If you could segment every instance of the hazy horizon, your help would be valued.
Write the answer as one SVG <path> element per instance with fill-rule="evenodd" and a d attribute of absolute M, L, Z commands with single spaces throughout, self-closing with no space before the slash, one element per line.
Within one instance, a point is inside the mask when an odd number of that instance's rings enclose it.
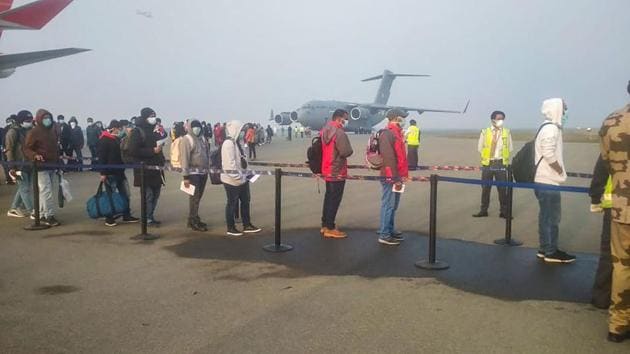
<path fill-rule="evenodd" d="M 181 1 L 139 0 L 117 1 L 77 0 L 41 31 L 5 31 L 0 42 L 0 52 L 12 53 L 69 47 L 91 48 L 91 52 L 19 68 L 13 76 L 0 81 L 5 99 L 3 105 L 5 117 L 21 109 L 46 108 L 55 114 L 76 115 L 83 126 L 88 115 L 107 123 L 111 118 L 130 118 L 146 106 L 153 107 L 166 123 L 191 117 L 212 122 L 236 119 L 266 123 L 271 109 L 277 112 L 293 110 L 311 99 L 332 99 L 372 103 L 379 83 L 359 81 L 388 69 L 400 73 L 432 74 L 430 78 L 398 78 L 394 84 L 389 104 L 441 109 L 462 109 L 468 99 L 472 101 L 466 116 L 425 113 L 418 120 L 424 129 L 478 129 L 488 124 L 489 113 L 497 108 L 507 113 L 506 126 L 526 129 L 541 123 L 540 106 L 543 98 L 562 97 L 569 103 L 570 127 L 598 127 L 605 115 L 629 102 L 626 86 L 630 76 L 630 49 L 625 45 L 630 27 L 626 17 L 630 9 L 628 0 L 610 0 L 603 3 L 587 0 L 567 2 L 534 0 L 529 2 L 490 0 L 466 3 L 455 1 L 316 1 Z M 153 19 L 138 15 L 136 10 L 152 12 Z M 24 5 L 32 0 L 16 0 L 14 6 Z"/>

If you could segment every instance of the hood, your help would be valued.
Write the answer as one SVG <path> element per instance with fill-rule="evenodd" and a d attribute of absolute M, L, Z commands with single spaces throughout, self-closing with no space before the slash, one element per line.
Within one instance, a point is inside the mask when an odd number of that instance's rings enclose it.
<path fill-rule="evenodd" d="M 242 128 L 244 124 L 240 121 L 236 120 L 235 120 L 228 122 L 226 125 L 226 135 L 231 138 L 236 139 L 237 139 Z"/>
<path fill-rule="evenodd" d="M 39 109 L 36 114 L 35 121 L 36 119 L 37 124 L 42 126 L 43 127 L 42 121 L 44 117 L 44 116 L 49 115 L 52 121 L 52 118 L 53 120 L 52 114 L 48 111 L 44 109 Z M 52 128 L 52 125 L 51 126 Z"/>
<path fill-rule="evenodd" d="M 146 118 L 144 118 L 140 116 L 141 117 L 136 117 L 135 121 L 135 125 L 139 127 L 150 127 L 150 125 L 147 121 Z"/>
<path fill-rule="evenodd" d="M 322 130 L 322 137 L 324 144 L 329 144 L 337 132 L 337 130 L 342 128 L 341 124 L 336 122 L 337 121 L 330 121 Z"/>
<path fill-rule="evenodd" d="M 110 131 L 104 130 L 101 134 L 100 138 L 106 138 L 110 139 L 115 140 L 118 138 L 109 132 Z"/>
<path fill-rule="evenodd" d="M 555 124 L 560 126 L 562 122 L 562 118 L 564 111 L 564 104 L 562 98 L 552 98 L 544 101 L 541 108 L 541 111 L 544 116 L 546 121 L 550 121 Z"/>
<path fill-rule="evenodd" d="M 74 117 L 71 117 L 69 121 L 68 122 L 68 123 L 72 123 L 73 122 L 78 124 L 77 118 L 73 116 Z"/>

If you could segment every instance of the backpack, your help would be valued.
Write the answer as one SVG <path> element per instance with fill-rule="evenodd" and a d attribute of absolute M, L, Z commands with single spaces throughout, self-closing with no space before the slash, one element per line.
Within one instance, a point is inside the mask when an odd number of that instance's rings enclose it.
<path fill-rule="evenodd" d="M 179 137 L 174 140 L 170 147 L 170 162 L 172 167 L 178 169 L 182 169 L 181 158 L 181 148 L 182 139 L 187 138 L 190 142 L 192 146 L 191 150 L 194 149 L 194 140 L 189 135 L 185 135 Z"/>
<path fill-rule="evenodd" d="M 222 170 L 222 153 L 221 155 L 223 143 L 217 149 L 212 151 L 209 156 L 210 164 L 210 168 L 213 170 Z M 220 172 L 210 172 L 209 174 L 210 180 L 212 185 L 219 185 L 223 183 L 220 178 L 221 174 Z"/>
<path fill-rule="evenodd" d="M 131 132 L 122 139 L 120 144 L 121 156 L 122 161 L 126 164 L 134 164 L 135 160 L 130 153 L 130 139 L 131 135 L 135 132 L 139 132 L 141 136 L 143 141 L 146 139 L 145 133 L 142 129 L 134 128 Z"/>
<path fill-rule="evenodd" d="M 317 174 L 321 174 L 322 172 L 323 150 L 321 136 L 317 136 L 312 139 L 311 146 L 307 150 L 307 163 L 312 173 Z"/>
<path fill-rule="evenodd" d="M 533 140 L 526 143 L 513 157 L 511 166 L 512 168 L 514 180 L 517 182 L 526 183 L 534 183 L 537 170 L 539 165 L 542 160 L 542 156 L 536 163 L 535 158 L 535 142 L 539 133 L 545 125 L 554 124 L 552 123 L 543 123 L 538 130 Z"/>
<path fill-rule="evenodd" d="M 380 155 L 379 140 L 380 136 L 383 130 L 371 134 L 368 140 L 368 144 L 366 150 L 365 157 L 365 161 L 368 168 L 375 170 L 380 170 L 383 165 L 383 158 L 381 154 Z"/>

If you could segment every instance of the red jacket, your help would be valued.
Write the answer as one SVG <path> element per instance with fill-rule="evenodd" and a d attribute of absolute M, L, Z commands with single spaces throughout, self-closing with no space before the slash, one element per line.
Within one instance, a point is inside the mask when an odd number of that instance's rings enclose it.
<path fill-rule="evenodd" d="M 346 133 L 344 132 L 342 124 L 336 121 L 331 121 L 320 131 L 320 135 L 322 142 L 322 175 L 327 176 L 325 181 L 339 181 L 339 178 L 332 178 L 328 176 L 336 176 L 343 177 L 347 176 L 347 158 L 352 155 L 353 151 Z"/>
<path fill-rule="evenodd" d="M 395 181 L 399 181 L 401 178 L 409 176 L 405 145 L 401 128 L 395 123 L 389 123 L 386 129 L 379 135 L 379 149 L 383 159 L 383 166 L 381 169 L 381 176 L 389 178 Z"/>

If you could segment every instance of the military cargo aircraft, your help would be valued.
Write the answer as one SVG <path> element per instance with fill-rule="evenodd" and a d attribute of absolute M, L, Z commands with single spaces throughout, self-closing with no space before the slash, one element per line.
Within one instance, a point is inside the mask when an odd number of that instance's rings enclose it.
<path fill-rule="evenodd" d="M 12 9 L 13 0 L 0 0 L 0 37 L 3 30 L 38 30 L 42 28 L 74 0 L 40 0 Z M 52 50 L 14 54 L 0 54 L 0 78 L 6 78 L 12 75 L 18 67 L 35 63 L 88 51 L 87 49 L 73 48 L 65 48 Z"/>
<path fill-rule="evenodd" d="M 375 99 L 373 103 L 358 103 L 330 100 L 314 100 L 306 103 L 296 110 L 291 112 L 283 112 L 275 115 L 272 119 L 279 125 L 288 125 L 298 122 L 302 125 L 317 130 L 321 129 L 331 117 L 332 113 L 335 110 L 340 108 L 348 111 L 350 117 L 347 129 L 350 131 L 369 131 L 375 126 L 384 120 L 388 112 L 392 109 L 397 109 L 404 112 L 406 117 L 410 111 L 414 111 L 420 114 L 426 112 L 449 113 L 455 113 L 462 114 L 466 112 L 469 104 L 468 102 L 463 111 L 449 110 L 444 110 L 387 105 L 390 95 L 392 84 L 396 77 L 427 77 L 430 75 L 402 74 L 396 74 L 386 69 L 382 75 L 372 77 L 362 80 L 364 82 L 376 80 L 382 80 Z"/>

